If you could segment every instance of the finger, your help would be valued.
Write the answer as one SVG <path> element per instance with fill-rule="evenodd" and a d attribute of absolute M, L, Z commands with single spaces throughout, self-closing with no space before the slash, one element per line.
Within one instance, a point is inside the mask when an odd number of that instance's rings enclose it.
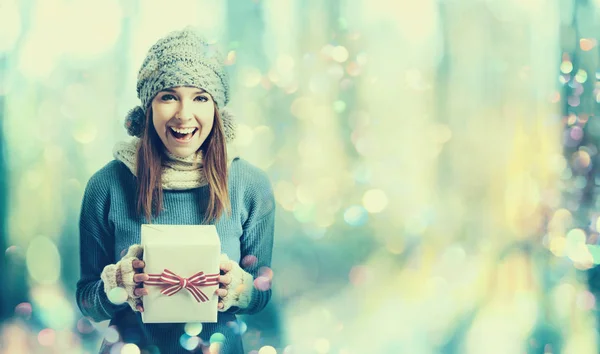
<path fill-rule="evenodd" d="M 221 302 L 218 303 L 218 308 L 221 309 L 224 307 L 223 303 Z"/>
<path fill-rule="evenodd" d="M 139 312 L 144 312 L 144 309 L 142 305 L 137 305 L 136 307 Z"/>
<path fill-rule="evenodd" d="M 228 291 L 225 289 L 216 289 L 215 293 L 220 297 L 224 297 L 227 296 Z"/>
<path fill-rule="evenodd" d="M 231 271 L 232 267 L 232 265 L 231 261 L 222 261 L 220 264 L 220 269 L 226 272 L 227 272 Z"/>
<path fill-rule="evenodd" d="M 230 284 L 232 279 L 230 275 L 226 274 L 228 275 L 223 275 L 219 276 L 219 282 L 224 284 L 226 285 Z"/>
<path fill-rule="evenodd" d="M 147 289 L 143 288 L 137 288 L 134 290 L 134 294 L 137 296 L 144 296 L 148 295 L 148 293 Z"/>
<path fill-rule="evenodd" d="M 144 273 L 138 273 L 140 274 L 135 274 L 133 277 L 134 281 L 138 283 L 141 283 L 145 281 L 149 280 L 149 278 L 148 274 Z"/>
<path fill-rule="evenodd" d="M 132 265 L 134 269 L 143 269 L 145 266 L 145 262 L 141 260 L 137 259 L 132 261 Z"/>

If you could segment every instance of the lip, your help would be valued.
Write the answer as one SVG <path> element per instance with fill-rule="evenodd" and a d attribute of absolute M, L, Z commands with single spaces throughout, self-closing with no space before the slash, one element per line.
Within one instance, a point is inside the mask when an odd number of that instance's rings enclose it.
<path fill-rule="evenodd" d="M 193 134 L 189 139 L 180 139 L 175 137 L 171 129 L 170 128 L 172 127 L 169 127 L 168 132 L 169 137 L 178 144 L 183 145 L 190 144 L 195 138 L 199 132 L 199 128 L 195 127 L 185 127 L 187 128 L 179 127 L 174 127 L 177 129 L 195 128 L 196 129 Z"/>
<path fill-rule="evenodd" d="M 168 126 L 168 128 L 183 129 L 189 129 L 196 128 L 196 129 L 199 127 L 192 126 L 186 127 L 180 126 L 182 127 L 178 126 Z"/>

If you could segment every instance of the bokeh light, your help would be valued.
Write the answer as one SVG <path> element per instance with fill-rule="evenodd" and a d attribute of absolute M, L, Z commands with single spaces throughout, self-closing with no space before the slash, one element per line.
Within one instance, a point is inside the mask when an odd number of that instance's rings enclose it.
<path fill-rule="evenodd" d="M 350 281 L 353 285 L 358 286 L 363 285 L 369 280 L 370 272 L 367 266 L 353 266 L 349 274 Z"/>
<path fill-rule="evenodd" d="M 184 327 L 184 330 L 187 335 L 191 337 L 196 336 L 198 336 L 202 331 L 203 327 L 202 323 L 198 322 L 193 322 L 195 323 L 186 323 Z"/>
<path fill-rule="evenodd" d="M 123 288 L 119 287 L 114 287 L 116 288 L 111 289 L 107 295 L 109 301 L 116 305 L 121 304 L 126 302 L 128 297 L 127 291 Z"/>
<path fill-rule="evenodd" d="M 38 335 L 38 339 L 39 343 L 43 346 L 49 347 L 53 346 L 56 338 L 56 334 L 54 330 L 49 328 L 48 328 L 41 330 Z"/>
<path fill-rule="evenodd" d="M 256 86 L 260 83 L 262 77 L 261 73 L 257 68 L 251 67 L 247 67 L 242 73 L 242 79 L 241 79 L 244 85 L 249 88 L 252 88 Z"/>
<path fill-rule="evenodd" d="M 128 344 L 124 344 L 120 352 L 122 354 L 140 354 L 140 350 L 138 346 L 136 344 L 130 343 L 126 343 Z"/>
<path fill-rule="evenodd" d="M 30 319 L 32 314 L 32 307 L 30 303 L 24 302 L 26 303 L 21 303 L 16 306 L 14 311 L 16 316 L 21 317 L 25 319 Z"/>
<path fill-rule="evenodd" d="M 354 226 L 359 226 L 363 225 L 367 222 L 368 216 L 366 211 L 364 207 L 360 206 L 350 206 L 344 213 L 344 219 L 349 225 Z"/>
<path fill-rule="evenodd" d="M 221 343 L 225 342 L 225 338 L 226 339 L 224 334 L 218 332 L 211 335 L 210 340 L 209 340 L 211 344 L 216 343 Z"/>
<path fill-rule="evenodd" d="M 563 61 L 560 67 L 560 71 L 564 74 L 569 74 L 573 70 L 573 66 L 572 62 L 568 61 Z"/>
<path fill-rule="evenodd" d="M 580 40 L 580 46 L 583 51 L 589 51 L 595 47 L 596 45 L 596 39 L 593 39 L 583 38 L 581 39 Z"/>
<path fill-rule="evenodd" d="M 377 189 L 367 190 L 363 196 L 363 205 L 368 212 L 373 213 L 379 213 L 383 211 L 387 207 L 388 201 L 386 194 L 381 190 Z"/>
<path fill-rule="evenodd" d="M 49 238 L 42 236 L 36 238 L 32 241 L 27 249 L 26 258 L 27 256 L 27 266 L 30 276 L 38 282 L 42 284 L 54 284 L 59 278 L 61 266 L 61 260 L 60 255 L 54 243 Z"/>
<path fill-rule="evenodd" d="M 104 334 L 104 339 L 109 343 L 115 343 L 119 341 L 120 337 L 119 332 L 118 332 L 116 327 L 114 326 L 109 326 L 106 330 Z"/>
<path fill-rule="evenodd" d="M 577 305 L 582 309 L 587 311 L 592 310 L 595 306 L 596 302 L 596 298 L 595 297 L 591 292 L 587 291 L 581 291 L 577 296 Z"/>
<path fill-rule="evenodd" d="M 277 352 L 275 348 L 271 346 L 265 346 L 261 348 L 260 348 L 258 352 L 258 354 L 277 354 Z"/>
<path fill-rule="evenodd" d="M 117 342 L 110 347 L 110 353 L 108 354 L 121 354 L 121 352 L 123 348 L 125 345 L 125 343 L 121 342 Z"/>
<path fill-rule="evenodd" d="M 272 281 L 273 278 L 273 270 L 268 267 L 261 267 L 258 272 L 259 276 L 265 277 Z"/>
<path fill-rule="evenodd" d="M 87 334 L 91 333 L 96 330 L 95 329 L 89 319 L 84 317 L 85 318 L 80 318 L 77 322 L 77 328 L 79 332 L 83 334 Z"/>
<path fill-rule="evenodd" d="M 337 46 L 332 49 L 331 50 L 331 55 L 332 59 L 336 61 L 341 63 L 345 62 L 348 58 L 349 54 L 348 50 L 345 47 L 341 46 Z"/>
<path fill-rule="evenodd" d="M 212 354 L 220 354 L 222 346 L 222 342 L 214 342 L 209 345 L 209 353 Z"/>
<path fill-rule="evenodd" d="M 257 264 L 258 260 L 256 256 L 252 255 L 248 255 L 243 258 L 242 259 L 240 263 L 243 266 L 241 267 L 247 268 L 251 267 Z"/>
<path fill-rule="evenodd" d="M 201 341 L 200 337 L 195 336 L 191 336 L 187 334 L 183 334 L 180 338 L 180 345 L 185 349 L 189 351 L 192 351 L 196 349 L 199 345 Z"/>
<path fill-rule="evenodd" d="M 264 276 L 259 276 L 255 278 L 254 283 L 254 287 L 259 290 L 262 291 L 266 291 L 270 289 L 271 287 L 271 281 L 268 277 Z"/>

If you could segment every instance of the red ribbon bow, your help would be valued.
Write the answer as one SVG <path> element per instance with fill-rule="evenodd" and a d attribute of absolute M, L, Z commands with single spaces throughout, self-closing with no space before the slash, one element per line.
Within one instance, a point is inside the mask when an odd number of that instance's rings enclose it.
<path fill-rule="evenodd" d="M 205 274 L 201 271 L 188 278 L 184 278 L 165 268 L 162 274 L 149 274 L 149 280 L 144 282 L 145 284 L 159 286 L 169 285 L 160 292 L 165 295 L 171 296 L 178 292 L 183 288 L 187 289 L 194 297 L 199 302 L 204 302 L 208 301 L 208 297 L 197 287 L 206 286 L 218 285 L 218 278 L 219 274 Z"/>

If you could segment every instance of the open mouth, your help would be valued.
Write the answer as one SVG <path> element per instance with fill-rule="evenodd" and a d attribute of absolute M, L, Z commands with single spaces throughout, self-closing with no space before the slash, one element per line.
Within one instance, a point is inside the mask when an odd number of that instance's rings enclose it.
<path fill-rule="evenodd" d="M 169 127 L 169 129 L 168 129 L 173 137 L 174 137 L 176 141 L 181 142 L 186 142 L 192 139 L 193 136 L 197 133 L 198 129 L 199 128 L 181 128 Z"/>

